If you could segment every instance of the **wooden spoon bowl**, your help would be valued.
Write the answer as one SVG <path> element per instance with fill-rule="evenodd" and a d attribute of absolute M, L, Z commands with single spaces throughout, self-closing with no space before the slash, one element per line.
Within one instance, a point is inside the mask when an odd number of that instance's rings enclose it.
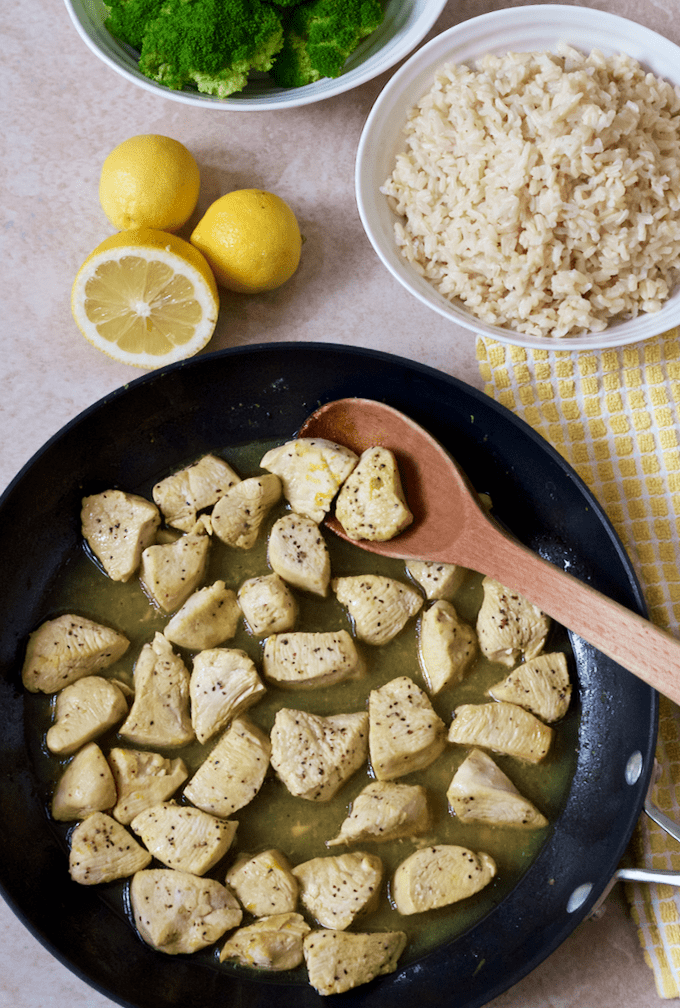
<path fill-rule="evenodd" d="M 672 700 L 680 704 L 680 641 L 534 553 L 503 530 L 494 520 L 451 456 L 429 433 L 404 414 L 383 403 L 363 398 L 348 398 L 327 403 L 311 415 L 300 428 L 299 436 L 324 438 L 349 447 L 359 454 L 375 444 L 393 450 L 399 466 L 406 498 L 415 518 L 411 526 L 392 540 L 381 542 L 361 540 L 355 544 L 373 553 L 406 560 L 412 559 L 457 564 L 488 576 L 524 596 L 544 612 Z M 338 534 L 348 539 L 337 520 L 329 517 L 327 524 Z"/>

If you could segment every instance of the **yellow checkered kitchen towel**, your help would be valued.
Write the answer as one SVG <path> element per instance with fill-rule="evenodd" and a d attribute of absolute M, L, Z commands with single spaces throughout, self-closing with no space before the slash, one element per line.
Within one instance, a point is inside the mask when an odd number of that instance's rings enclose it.
<path fill-rule="evenodd" d="M 651 621 L 680 636 L 680 334 L 675 328 L 645 342 L 618 349 L 580 352 L 530 350 L 480 337 L 476 354 L 486 392 L 525 420 L 564 456 L 600 501 L 629 554 L 644 591 Z M 631 883 L 626 888 L 646 960 L 652 969 L 660 998 L 680 997 L 680 890 L 667 885 Z M 680 824 L 680 708 L 662 697 L 657 754 L 661 772 L 652 797 L 656 805 Z M 680 870 L 680 844 L 645 816 L 641 818 L 631 847 L 639 866 Z"/>

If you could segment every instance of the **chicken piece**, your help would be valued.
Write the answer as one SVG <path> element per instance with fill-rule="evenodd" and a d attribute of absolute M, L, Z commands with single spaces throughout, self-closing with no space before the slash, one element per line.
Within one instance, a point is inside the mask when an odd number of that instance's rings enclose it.
<path fill-rule="evenodd" d="M 52 799 L 51 812 L 54 820 L 68 822 L 83 819 L 94 812 L 110 809 L 116 804 L 116 788 L 113 776 L 102 750 L 95 742 L 88 742 L 73 758 L 67 766 L 58 783 Z"/>
<path fill-rule="evenodd" d="M 293 874 L 299 882 L 301 902 L 322 927 L 331 927 L 337 930 L 344 930 L 352 924 L 356 918 L 373 910 L 378 903 L 383 875 L 383 863 L 378 856 L 359 851 L 333 856 L 326 856 L 314 858 L 293 868 Z"/>
<path fill-rule="evenodd" d="M 268 849 L 254 856 L 246 853 L 240 854 L 226 875 L 226 882 L 236 894 L 243 907 L 255 917 L 267 917 L 271 915 L 286 914 L 296 910 L 299 888 L 298 883 L 285 856 L 277 849 Z"/>
<path fill-rule="evenodd" d="M 299 632 L 276 634 L 267 638 L 264 645 L 263 662 L 263 671 L 266 678 L 281 688 L 315 688 L 361 677 L 365 671 L 365 665 L 349 633 L 345 630 L 321 632 Z"/>
<path fill-rule="evenodd" d="M 271 757 L 272 766 L 291 794 L 313 801 L 328 801 L 367 759 L 368 716 L 366 712 L 321 716 L 294 709 L 282 708 L 277 712 L 271 735 L 272 748 Z"/>
<path fill-rule="evenodd" d="M 190 531 L 195 525 L 197 513 L 213 505 L 234 485 L 240 481 L 240 477 L 224 460 L 209 453 L 193 464 L 167 477 L 154 486 L 152 493 L 155 502 L 163 514 L 167 523 L 186 532 Z"/>
<path fill-rule="evenodd" d="M 420 621 L 418 644 L 418 654 L 421 669 L 429 690 L 435 694 L 445 687 L 458 684 L 463 678 L 477 654 L 477 639 L 473 628 L 460 619 L 453 604 L 444 600 L 438 600 L 422 614 Z"/>
<path fill-rule="evenodd" d="M 257 540 L 262 523 L 268 512 L 279 500 L 282 494 L 282 485 L 278 476 L 270 474 L 246 479 L 232 486 L 216 503 L 211 513 L 211 523 L 214 534 L 222 541 L 232 547 L 245 550 L 252 548 Z"/>
<path fill-rule="evenodd" d="M 137 660 L 134 671 L 135 698 L 128 716 L 120 729 L 120 736 L 132 744 L 164 748 L 179 747 L 193 741 L 194 735 L 189 712 L 189 674 L 181 658 L 175 654 L 170 643 L 162 634 L 157 632 L 152 642 L 144 645 Z"/>
<path fill-rule="evenodd" d="M 142 551 L 152 544 L 161 521 L 161 516 L 156 505 L 140 496 L 117 490 L 109 490 L 82 499 L 81 524 L 82 534 L 94 556 L 98 559 L 107 575 L 114 581 L 128 582 L 140 564 Z"/>
<path fill-rule="evenodd" d="M 303 938 L 312 930 L 299 913 L 290 912 L 270 915 L 239 929 L 231 935 L 221 950 L 220 961 L 235 960 L 242 965 L 275 972 L 294 969 L 303 962 Z"/>
<path fill-rule="evenodd" d="M 477 853 L 457 845 L 440 844 L 419 849 L 406 858 L 397 868 L 393 877 L 391 893 L 397 910 L 403 915 L 418 913 L 458 902 L 478 892 L 487 885 L 496 874 L 496 863 L 487 853 Z"/>
<path fill-rule="evenodd" d="M 366 786 L 353 801 L 350 813 L 343 822 L 337 837 L 326 842 L 328 847 L 357 842 L 372 841 L 385 841 L 403 838 L 412 838 L 427 832 L 431 825 L 431 820 L 425 788 L 419 785 L 410 785 L 386 781 L 375 781 Z"/>
<path fill-rule="evenodd" d="M 526 662 L 511 672 L 503 681 L 496 684 L 489 689 L 490 694 L 495 700 L 515 703 L 529 711 L 545 722 L 552 723 L 561 719 L 566 713 L 570 702 L 572 690 L 568 672 L 566 656 L 561 652 L 541 655 Z"/>
<path fill-rule="evenodd" d="M 292 513 L 288 513 L 277 520 L 271 530 L 268 543 L 268 561 L 273 570 L 284 580 L 294 587 L 323 597 L 327 596 L 331 573 L 330 560 L 327 546 L 317 524 L 311 519 Z"/>
<path fill-rule="evenodd" d="M 468 569 L 454 564 L 412 560 L 406 563 L 406 569 L 415 582 L 422 588 L 428 601 L 433 601 L 441 599 L 451 601 L 464 580 Z"/>
<path fill-rule="evenodd" d="M 152 545 L 143 551 L 140 572 L 140 580 L 145 590 L 153 602 L 166 613 L 173 612 L 181 607 L 197 588 L 204 577 L 207 566 L 210 538 L 206 535 L 202 525 L 197 524 L 193 530 L 169 543 Z"/>
<path fill-rule="evenodd" d="M 358 540 L 385 541 L 392 539 L 412 523 L 413 515 L 406 502 L 395 456 L 390 450 L 380 446 L 373 446 L 362 453 L 357 465 L 340 489 L 335 508 L 335 515 L 349 539 Z"/>
<path fill-rule="evenodd" d="M 330 584 L 339 601 L 347 610 L 354 624 L 357 637 L 366 643 L 378 646 L 388 643 L 400 632 L 409 620 L 419 612 L 423 603 L 422 596 L 406 584 L 389 577 L 368 574 L 335 578 Z"/>
<path fill-rule="evenodd" d="M 444 750 L 446 743 L 446 726 L 435 712 L 426 694 L 408 676 L 399 676 L 369 694 L 369 747 L 371 763 L 375 776 L 379 781 L 390 780 L 429 766 Z"/>
<path fill-rule="evenodd" d="M 242 613 L 234 591 L 226 587 L 224 581 L 218 579 L 213 584 L 200 589 L 189 596 L 180 609 L 171 617 L 164 630 L 164 635 L 177 646 L 195 650 L 213 648 L 233 637 L 236 632 Z"/>
<path fill-rule="evenodd" d="M 303 941 L 303 951 L 311 985 L 321 996 L 340 993 L 369 982 L 378 976 L 394 972 L 407 940 L 406 934 L 400 931 L 393 932 L 357 933 L 328 929 L 311 931 Z"/>
<path fill-rule="evenodd" d="M 293 511 L 318 523 L 322 521 L 328 511 L 341 485 L 357 464 L 358 456 L 348 448 L 324 439 L 297 438 L 267 452 L 260 462 L 261 467 L 279 476 L 283 487 L 283 494 L 290 504 Z"/>
<path fill-rule="evenodd" d="M 261 788 L 267 772 L 271 750 L 269 738 L 244 715 L 233 720 L 228 730 L 222 735 L 209 755 L 199 768 L 184 790 L 185 797 L 200 809 L 220 818 L 227 818 L 252 800 Z"/>
<path fill-rule="evenodd" d="M 260 636 L 292 630 L 297 622 L 298 612 L 297 601 L 285 581 L 277 573 L 247 579 L 238 589 L 238 600 L 249 629 L 256 636 Z"/>
<path fill-rule="evenodd" d="M 522 653 L 525 660 L 535 658 L 543 649 L 551 623 L 550 619 L 537 607 L 518 594 L 510 591 L 489 577 L 485 577 L 482 582 L 484 592 L 483 601 L 478 614 L 476 627 L 481 651 L 488 659 L 512 667 Z"/>
<path fill-rule="evenodd" d="M 79 679 L 102 670 L 114 664 L 126 651 L 130 643 L 124 635 L 113 629 L 82 617 L 69 614 L 45 622 L 29 636 L 22 672 L 22 681 L 27 690 L 34 692 L 55 693 Z"/>
<path fill-rule="evenodd" d="M 181 806 L 172 801 L 160 803 L 141 812 L 131 822 L 131 827 L 154 857 L 168 867 L 202 876 L 217 864 L 229 850 L 235 836 L 238 824 L 234 821 L 224 821 L 196 808 Z"/>
<path fill-rule="evenodd" d="M 453 743 L 476 746 L 512 756 L 529 763 L 538 763 L 545 757 L 550 747 L 554 731 L 529 712 L 512 703 L 503 702 L 482 704 L 464 704 L 454 709 L 453 718 L 448 734 L 448 740 Z"/>
<path fill-rule="evenodd" d="M 172 796 L 188 777 L 188 772 L 184 762 L 180 757 L 173 760 L 163 757 L 160 753 L 115 747 L 109 751 L 108 760 L 116 786 L 117 798 L 112 814 L 121 823 L 128 824 L 140 813 L 148 807 L 159 804 Z"/>
<path fill-rule="evenodd" d="M 126 716 L 128 712 L 128 703 L 121 689 L 112 681 L 99 676 L 88 676 L 67 686 L 57 695 L 55 708 L 56 722 L 47 730 L 46 745 L 51 752 L 61 756 L 74 754 L 84 744 L 102 735 Z"/>
<path fill-rule="evenodd" d="M 473 749 L 455 773 L 447 791 L 447 797 L 452 810 L 461 822 L 482 822 L 489 825 L 533 829 L 545 827 L 549 822 L 529 800 L 523 796 L 508 777 L 487 754 L 477 749 Z"/>
<path fill-rule="evenodd" d="M 212 944 L 242 921 L 242 912 L 235 898 L 225 887 L 215 880 L 201 878 L 185 872 L 164 868 L 136 872 L 130 884 L 130 903 L 135 924 L 140 935 L 147 944 L 158 951 L 171 955 L 193 953 Z"/>
<path fill-rule="evenodd" d="M 239 649 L 212 648 L 202 651 L 195 656 L 190 681 L 190 691 L 192 724 L 199 742 L 203 743 L 258 701 L 266 691 L 253 663 L 247 653 Z"/>
<path fill-rule="evenodd" d="M 92 885 L 109 882 L 132 875 L 146 867 L 152 859 L 152 855 L 136 841 L 124 826 L 104 812 L 94 812 L 76 826 L 70 836 L 69 870 L 72 880 L 82 885 Z"/>

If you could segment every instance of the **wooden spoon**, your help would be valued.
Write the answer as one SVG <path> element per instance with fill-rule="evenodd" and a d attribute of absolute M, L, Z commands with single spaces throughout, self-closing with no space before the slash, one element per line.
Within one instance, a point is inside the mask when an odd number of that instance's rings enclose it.
<path fill-rule="evenodd" d="M 538 606 L 541 610 L 675 702 L 680 703 L 680 641 L 646 620 L 550 563 L 510 536 L 494 522 L 457 464 L 430 434 L 405 415 L 381 402 L 353 397 L 327 403 L 306 420 L 298 436 L 325 438 L 353 449 L 357 454 L 377 444 L 395 452 L 407 500 L 415 519 L 410 527 L 386 543 L 360 540 L 355 544 L 371 552 L 405 560 L 415 559 L 456 564 L 493 578 Z M 329 517 L 326 523 L 338 534 L 348 539 L 337 520 Z"/>

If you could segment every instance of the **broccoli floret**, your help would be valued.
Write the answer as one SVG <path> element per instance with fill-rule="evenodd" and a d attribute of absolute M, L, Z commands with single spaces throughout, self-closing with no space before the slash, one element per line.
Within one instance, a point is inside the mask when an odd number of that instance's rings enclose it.
<path fill-rule="evenodd" d="M 148 23 L 158 15 L 164 0 L 106 0 L 109 11 L 106 21 L 106 27 L 115 37 L 138 51 L 141 50 L 144 31 Z"/>
<path fill-rule="evenodd" d="M 278 85 L 284 87 L 299 87 L 325 77 L 339 77 L 346 61 L 362 39 L 376 30 L 383 21 L 384 13 L 380 0 L 312 0 L 294 7 L 288 12 L 284 25 L 284 43 L 274 62 L 272 76 Z"/>
<path fill-rule="evenodd" d="M 164 0 L 153 19 L 148 21 L 142 34 L 139 67 L 145 75 L 173 89 L 196 85 L 199 91 L 223 98 L 245 87 L 250 70 L 268 71 L 283 41 L 282 19 L 273 7 L 261 0 Z M 127 0 L 143 4 L 145 0 Z"/>

